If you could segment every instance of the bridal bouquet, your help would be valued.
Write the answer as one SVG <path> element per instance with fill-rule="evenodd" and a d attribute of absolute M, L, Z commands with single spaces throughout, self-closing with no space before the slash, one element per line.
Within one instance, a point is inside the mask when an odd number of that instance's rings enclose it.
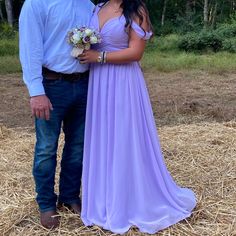
<path fill-rule="evenodd" d="M 79 28 L 75 28 L 68 32 L 68 43 L 72 45 L 73 47 L 73 49 L 71 53 L 71 56 L 75 57 L 75 58 L 82 54 L 84 50 L 89 50 L 92 44 L 94 44 L 101 43 L 101 39 L 100 34 L 96 31 L 92 29 L 85 27 L 81 27 Z"/>

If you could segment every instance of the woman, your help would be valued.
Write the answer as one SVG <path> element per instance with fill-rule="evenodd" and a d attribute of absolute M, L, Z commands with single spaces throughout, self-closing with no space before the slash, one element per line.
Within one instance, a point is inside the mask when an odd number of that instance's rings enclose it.
<path fill-rule="evenodd" d="M 95 28 L 100 31 L 103 42 L 94 49 L 84 52 L 80 58 L 81 63 L 91 63 L 91 70 L 88 95 L 87 114 L 86 122 L 82 193 L 82 211 L 81 216 L 85 225 L 97 225 L 116 233 L 124 233 L 132 226 L 137 226 L 141 232 L 153 233 L 172 225 L 189 216 L 196 203 L 194 194 L 191 190 L 178 187 L 170 175 L 165 166 L 156 132 L 156 128 L 151 106 L 142 71 L 138 62 L 141 58 L 144 51 L 146 40 L 151 37 L 151 26 L 146 8 L 143 0 L 112 0 L 104 1 L 97 6 L 91 21 L 91 27 Z"/>

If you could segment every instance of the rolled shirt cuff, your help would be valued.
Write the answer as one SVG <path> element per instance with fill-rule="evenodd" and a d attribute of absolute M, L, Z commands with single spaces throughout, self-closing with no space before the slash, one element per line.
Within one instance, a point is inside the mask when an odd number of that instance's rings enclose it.
<path fill-rule="evenodd" d="M 30 97 L 42 95 L 45 95 L 45 90 L 41 80 L 38 79 L 38 80 L 31 81 L 30 85 L 27 86 L 28 88 L 29 93 Z"/>

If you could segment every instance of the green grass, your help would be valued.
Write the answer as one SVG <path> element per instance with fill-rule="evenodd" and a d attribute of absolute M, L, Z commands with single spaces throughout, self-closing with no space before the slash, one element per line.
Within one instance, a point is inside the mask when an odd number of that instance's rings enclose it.
<path fill-rule="evenodd" d="M 152 52 L 147 52 L 144 56 L 142 64 L 145 70 L 169 72 L 180 70 L 188 70 L 196 69 L 205 70 L 211 72 L 224 71 L 228 70 L 235 71 L 236 69 L 236 54 L 226 52 L 222 52 L 209 54 L 203 54 L 203 55 L 191 53 L 179 52 L 173 52 L 169 51 L 165 52 L 156 51 Z"/>
<path fill-rule="evenodd" d="M 1 39 L 0 42 L 0 57 L 4 56 L 8 56 L 17 55 L 19 50 L 18 49 L 18 38 L 17 36 L 13 39 Z"/>
<path fill-rule="evenodd" d="M 0 75 L 15 73 L 17 73 L 21 72 L 21 68 L 19 60 L 18 55 L 13 55 L 15 56 L 0 56 Z"/>
<path fill-rule="evenodd" d="M 147 45 L 147 52 L 152 51 L 160 51 L 164 52 L 169 51 L 178 51 L 178 44 L 180 37 L 180 36 L 175 34 L 171 34 L 163 37 L 154 37 Z"/>
<path fill-rule="evenodd" d="M 197 69 L 209 71 L 217 71 L 236 70 L 236 53 L 222 52 L 214 53 L 210 51 L 203 54 L 191 52 L 186 52 L 178 50 L 178 43 L 181 37 L 175 34 L 171 34 L 164 37 L 154 38 L 152 42 L 147 45 L 147 49 L 143 59 L 142 64 L 145 70 L 154 71 L 170 72 L 180 70 L 193 70 Z"/>
<path fill-rule="evenodd" d="M 148 44 L 146 52 L 142 61 L 142 65 L 146 71 L 150 71 L 155 72 L 155 71 L 170 72 L 181 70 L 193 70 L 197 69 L 215 72 L 220 71 L 236 71 L 236 53 L 221 52 L 215 53 L 209 52 L 204 54 L 190 53 L 179 51 L 177 47 L 179 36 L 173 34 L 164 37 L 154 38 L 152 42 Z M 18 57 L 18 41 L 17 36 L 13 39 L 0 39 L 0 74 L 4 74 L 17 73 L 21 72 L 21 69 Z"/>
<path fill-rule="evenodd" d="M 1 39 L 0 40 L 0 74 L 6 74 L 17 73 L 21 72 L 21 68 L 18 56 L 19 51 L 18 48 L 18 39 L 17 35 L 11 39 L 5 39 L 7 38 Z"/>

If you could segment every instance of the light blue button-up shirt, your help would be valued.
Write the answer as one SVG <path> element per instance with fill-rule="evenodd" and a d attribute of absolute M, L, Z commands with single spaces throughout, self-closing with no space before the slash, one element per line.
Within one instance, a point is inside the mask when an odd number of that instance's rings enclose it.
<path fill-rule="evenodd" d="M 88 26 L 94 7 L 93 3 L 89 0 L 26 0 L 22 9 L 19 22 L 20 50 L 20 59 L 22 66 L 23 74 L 23 78 L 28 88 L 30 96 L 36 96 L 45 94 L 44 88 L 42 82 L 42 66 L 54 71 L 68 74 L 76 72 L 83 72 L 87 70 L 89 66 L 80 64 L 78 60 L 74 59 L 70 54 L 72 46 L 67 43 L 67 35 L 68 31 L 77 26 Z"/>

